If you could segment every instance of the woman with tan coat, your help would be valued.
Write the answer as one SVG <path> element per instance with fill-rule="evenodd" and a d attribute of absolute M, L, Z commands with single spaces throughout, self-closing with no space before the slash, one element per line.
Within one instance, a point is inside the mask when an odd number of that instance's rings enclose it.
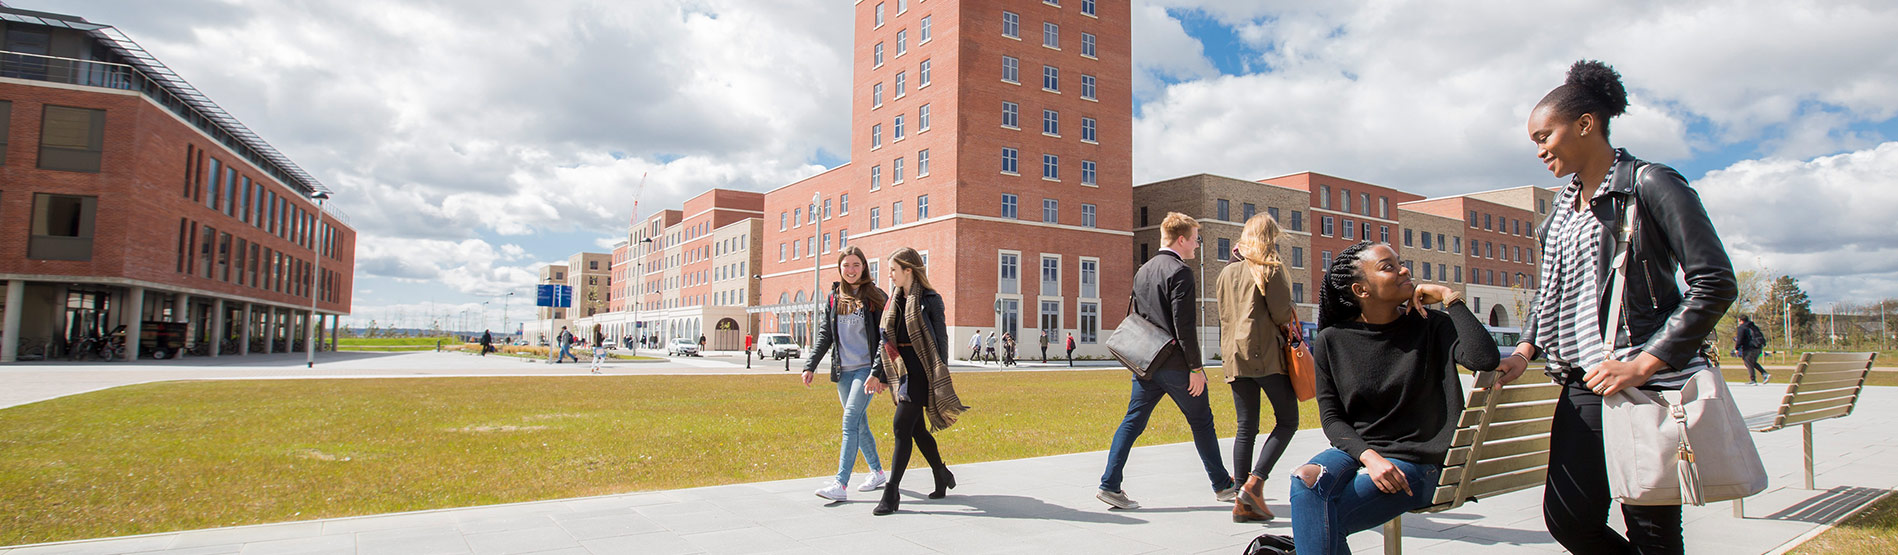
<path fill-rule="evenodd" d="M 1299 424 L 1296 394 L 1283 366 L 1284 326 L 1292 322 L 1295 315 L 1290 288 L 1276 244 L 1282 230 L 1271 216 L 1259 213 L 1246 221 L 1232 260 L 1215 280 L 1221 329 L 1220 351 L 1237 414 L 1233 459 L 1234 482 L 1243 484 L 1232 513 L 1234 522 L 1266 521 L 1275 517 L 1263 501 L 1263 482 L 1284 451 Z M 1276 425 L 1259 451 L 1256 466 L 1251 453 L 1259 427 L 1261 390 L 1271 403 Z"/>

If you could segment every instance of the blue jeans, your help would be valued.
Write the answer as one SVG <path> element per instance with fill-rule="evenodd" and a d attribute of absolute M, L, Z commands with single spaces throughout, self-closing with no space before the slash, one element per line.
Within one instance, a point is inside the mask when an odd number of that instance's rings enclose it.
<path fill-rule="evenodd" d="M 577 355 L 573 355 L 571 351 L 571 344 L 563 344 L 560 349 L 556 361 L 563 361 L 570 356 L 575 362 L 579 362 Z"/>
<path fill-rule="evenodd" d="M 1342 450 L 1330 448 L 1313 457 L 1308 463 L 1323 467 L 1314 485 L 1308 487 L 1295 471 L 1290 488 L 1291 514 L 1296 551 L 1302 555 L 1350 554 L 1345 538 L 1350 534 L 1377 527 L 1408 511 L 1426 506 L 1432 497 L 1441 470 L 1440 466 L 1415 463 L 1397 459 L 1387 459 L 1406 476 L 1412 495 L 1382 493 L 1368 475 L 1359 473 L 1364 465 Z"/>
<path fill-rule="evenodd" d="M 842 443 L 839 456 L 837 482 L 847 486 L 859 451 L 872 472 L 882 472 L 873 433 L 867 423 L 867 406 L 873 395 L 864 391 L 866 381 L 870 378 L 871 370 L 866 367 L 857 370 L 840 372 L 837 384 L 839 399 L 843 407 L 842 428 Z"/>
<path fill-rule="evenodd" d="M 1146 428 L 1149 418 L 1163 396 L 1171 397 L 1187 419 L 1191 429 L 1196 449 L 1215 491 L 1233 487 L 1232 477 L 1224 469 L 1208 398 L 1210 388 L 1197 397 L 1188 394 L 1190 372 L 1175 370 L 1163 370 L 1154 373 L 1152 379 L 1147 381 L 1131 378 L 1131 395 L 1126 414 L 1113 439 L 1108 455 L 1108 465 L 1101 479 L 1100 489 L 1120 493 L 1126 464 L 1134 443 Z"/>

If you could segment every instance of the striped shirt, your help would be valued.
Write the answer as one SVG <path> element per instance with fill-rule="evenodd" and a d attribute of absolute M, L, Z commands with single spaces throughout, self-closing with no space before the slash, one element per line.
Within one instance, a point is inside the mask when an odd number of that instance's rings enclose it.
<path fill-rule="evenodd" d="M 1583 185 L 1578 174 L 1558 197 L 1542 248 L 1540 295 L 1535 312 L 1536 334 L 1531 340 L 1551 362 L 1545 372 L 1559 383 L 1564 380 L 1564 368 L 1570 366 L 1586 370 L 1595 368 L 1607 360 L 1610 341 L 1604 336 L 1598 308 L 1600 288 L 1596 273 L 1600 263 L 1599 241 L 1610 237 L 1590 210 L 1574 210 Z M 1695 357 L 1684 370 L 1663 369 L 1650 378 L 1643 388 L 1677 390 L 1697 371 L 1707 368 L 1705 358 Z M 1632 361 L 1641 353 L 1640 345 L 1631 345 L 1613 351 L 1615 361 Z M 1615 178 L 1613 168 L 1595 192 L 1594 198 L 1603 198 Z"/>

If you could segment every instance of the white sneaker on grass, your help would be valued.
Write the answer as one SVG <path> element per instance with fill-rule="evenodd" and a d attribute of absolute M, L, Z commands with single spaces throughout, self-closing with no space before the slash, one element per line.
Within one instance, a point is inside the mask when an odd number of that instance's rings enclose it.
<path fill-rule="evenodd" d="M 887 478 L 884 472 L 878 471 L 870 474 L 856 489 L 861 492 L 869 492 L 874 491 L 884 486 L 887 482 Z"/>
<path fill-rule="evenodd" d="M 847 501 L 847 491 L 843 483 L 832 483 L 827 487 L 818 489 L 814 492 L 816 496 L 835 502 L 842 502 Z"/>

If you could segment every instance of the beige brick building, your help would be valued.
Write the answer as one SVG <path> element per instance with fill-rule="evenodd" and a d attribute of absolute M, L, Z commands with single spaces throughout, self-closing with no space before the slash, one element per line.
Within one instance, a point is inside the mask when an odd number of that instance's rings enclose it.
<path fill-rule="evenodd" d="M 567 265 L 569 273 L 566 283 L 572 288 L 573 294 L 571 317 L 576 319 L 592 316 L 609 311 L 611 257 L 609 253 L 580 252 L 570 256 Z"/>
<path fill-rule="evenodd" d="M 1448 286 L 1467 296 L 1467 291 L 1462 279 L 1464 262 L 1461 252 L 1462 220 L 1400 208 L 1398 212 L 1401 231 L 1402 256 L 1412 270 L 1413 279 L 1421 283 L 1432 283 Z"/>

